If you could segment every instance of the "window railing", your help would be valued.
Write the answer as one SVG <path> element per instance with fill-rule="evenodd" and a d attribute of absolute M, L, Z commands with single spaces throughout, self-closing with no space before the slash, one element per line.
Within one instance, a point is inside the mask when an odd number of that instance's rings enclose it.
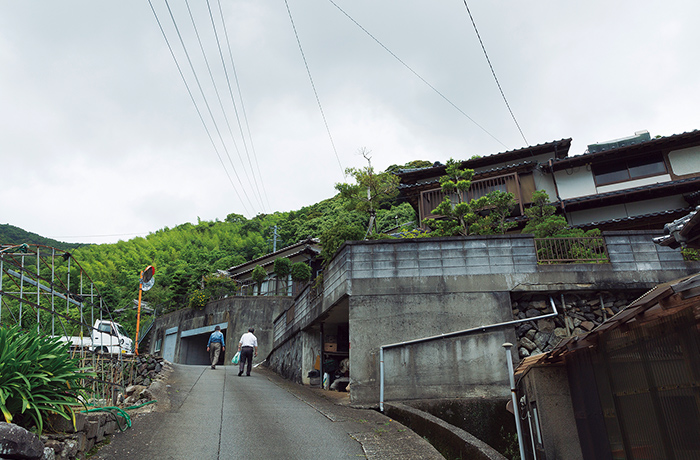
<path fill-rule="evenodd" d="M 523 204 L 518 173 L 511 174 L 472 181 L 470 188 L 466 192 L 462 192 L 461 197 L 462 201 L 467 202 L 484 196 L 491 192 L 498 190 L 512 193 L 519 208 L 522 216 L 523 208 Z M 448 196 L 440 188 L 421 192 L 420 215 L 421 219 L 433 217 L 439 217 L 430 213 Z M 459 201 L 457 193 L 450 196 L 453 202 Z"/>
<path fill-rule="evenodd" d="M 609 263 L 610 261 L 605 241 L 603 237 L 582 237 L 578 238 L 535 238 L 535 245 L 537 256 L 538 264 L 593 263 Z"/>

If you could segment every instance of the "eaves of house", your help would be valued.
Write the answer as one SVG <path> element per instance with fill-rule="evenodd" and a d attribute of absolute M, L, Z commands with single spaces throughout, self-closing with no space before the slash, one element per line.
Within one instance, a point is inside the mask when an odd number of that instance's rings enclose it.
<path fill-rule="evenodd" d="M 697 191 L 700 186 L 700 177 L 690 177 L 683 179 L 652 184 L 620 190 L 561 200 L 562 206 L 566 211 L 575 211 L 581 209 L 588 209 L 592 207 L 600 207 L 633 201 L 639 201 L 658 198 L 671 195 L 688 194 Z"/>
<path fill-rule="evenodd" d="M 293 245 L 288 246 L 277 251 L 258 258 L 240 265 L 229 268 L 227 271 L 230 277 L 239 279 L 249 277 L 253 269 L 258 265 L 262 266 L 266 269 L 273 265 L 275 260 L 279 258 L 288 258 L 292 259 L 296 257 L 304 254 L 314 258 L 318 257 L 321 251 L 320 244 L 320 240 L 316 238 L 308 238 Z"/>
<path fill-rule="evenodd" d="M 666 236 L 655 238 L 654 242 L 662 246 L 666 246 L 675 249 L 682 246 L 687 248 L 696 249 L 700 249 L 700 205 L 694 211 L 685 216 L 665 225 L 664 229 Z"/>
<path fill-rule="evenodd" d="M 593 153 L 585 153 L 564 158 L 553 159 L 552 163 L 546 168 L 552 171 L 559 171 L 603 161 L 616 160 L 625 156 L 636 155 L 661 151 L 677 150 L 689 147 L 697 146 L 700 142 L 700 130 L 693 131 L 654 139 L 622 147 L 606 149 Z"/>
<path fill-rule="evenodd" d="M 503 152 L 462 161 L 459 168 L 477 170 L 497 165 L 511 165 L 514 163 L 521 163 L 533 157 L 550 153 L 557 159 L 566 158 L 573 139 L 569 138 Z M 401 179 L 401 183 L 407 185 L 413 184 L 418 185 L 423 180 L 436 178 L 445 175 L 445 165 L 440 164 L 432 167 L 407 170 L 401 170 L 396 173 Z M 485 174 L 482 171 L 478 174 Z"/>
<path fill-rule="evenodd" d="M 667 210 L 628 217 L 589 222 L 582 224 L 574 225 L 571 227 L 585 230 L 598 229 L 602 231 L 613 230 L 622 230 L 657 229 L 670 219 L 674 219 L 687 213 L 692 208 L 681 208 L 677 209 Z"/>

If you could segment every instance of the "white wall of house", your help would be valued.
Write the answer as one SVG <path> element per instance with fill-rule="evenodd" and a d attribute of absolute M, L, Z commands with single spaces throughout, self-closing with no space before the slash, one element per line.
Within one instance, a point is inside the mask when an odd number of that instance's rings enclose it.
<path fill-rule="evenodd" d="M 551 201 L 557 200 L 557 194 L 553 179 L 550 174 L 545 174 L 538 169 L 533 172 L 533 174 L 535 185 L 536 190 L 544 190 L 548 195 Z"/>
<path fill-rule="evenodd" d="M 592 195 L 596 194 L 596 189 L 593 175 L 588 166 L 581 166 L 555 172 L 554 174 L 558 189 L 560 198 L 565 200 L 577 197 Z M 555 198 L 551 196 L 549 198 Z"/>
<path fill-rule="evenodd" d="M 667 174 L 655 176 L 639 179 L 626 181 L 608 185 L 597 187 L 597 193 L 604 193 L 628 189 L 647 185 L 651 185 L 659 183 L 668 182 L 672 180 L 671 176 Z"/>
<path fill-rule="evenodd" d="M 622 204 L 575 212 L 567 213 L 567 219 L 571 225 L 578 225 L 593 222 L 599 222 L 613 219 L 638 216 L 651 213 L 664 211 L 672 209 L 678 209 L 687 207 L 685 200 L 680 196 L 667 197 L 651 200 Z"/>
<path fill-rule="evenodd" d="M 674 174 L 679 175 L 695 174 L 700 172 L 700 146 L 696 146 L 694 147 L 671 151 L 668 155 L 672 170 Z"/>
<path fill-rule="evenodd" d="M 599 222 L 624 217 L 626 217 L 626 210 L 624 204 L 617 205 L 567 213 L 567 220 L 571 226 L 591 223 L 592 222 Z"/>
<path fill-rule="evenodd" d="M 634 202 L 626 204 L 627 214 L 629 216 L 636 216 L 651 213 L 683 208 L 689 206 L 681 194 L 676 196 L 671 196 L 639 202 Z"/>

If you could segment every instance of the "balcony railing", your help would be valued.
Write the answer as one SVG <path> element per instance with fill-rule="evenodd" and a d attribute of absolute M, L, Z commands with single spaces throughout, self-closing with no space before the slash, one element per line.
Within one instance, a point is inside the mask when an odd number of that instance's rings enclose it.
<path fill-rule="evenodd" d="M 512 193 L 520 211 L 521 216 L 523 212 L 523 202 L 519 178 L 517 173 L 505 175 L 479 180 L 472 181 L 470 188 L 465 192 L 461 192 L 462 201 L 468 202 L 473 199 L 477 199 L 486 195 L 491 192 L 498 190 Z M 421 192 L 420 215 L 421 220 L 426 218 L 435 217 L 440 217 L 430 213 L 444 200 L 447 195 L 440 188 Z M 451 196 L 453 203 L 458 201 L 457 192 Z"/>
<path fill-rule="evenodd" d="M 538 264 L 586 263 L 609 263 L 610 261 L 605 241 L 603 237 L 582 237 L 580 238 L 535 238 L 535 242 Z"/>

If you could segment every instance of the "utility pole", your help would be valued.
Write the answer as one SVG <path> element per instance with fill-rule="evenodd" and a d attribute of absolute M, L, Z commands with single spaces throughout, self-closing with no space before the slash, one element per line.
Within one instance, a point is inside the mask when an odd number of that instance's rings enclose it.
<path fill-rule="evenodd" d="M 276 252 L 277 240 L 277 235 L 278 237 L 277 230 L 278 229 L 277 225 L 274 226 L 273 239 L 273 253 Z"/>

